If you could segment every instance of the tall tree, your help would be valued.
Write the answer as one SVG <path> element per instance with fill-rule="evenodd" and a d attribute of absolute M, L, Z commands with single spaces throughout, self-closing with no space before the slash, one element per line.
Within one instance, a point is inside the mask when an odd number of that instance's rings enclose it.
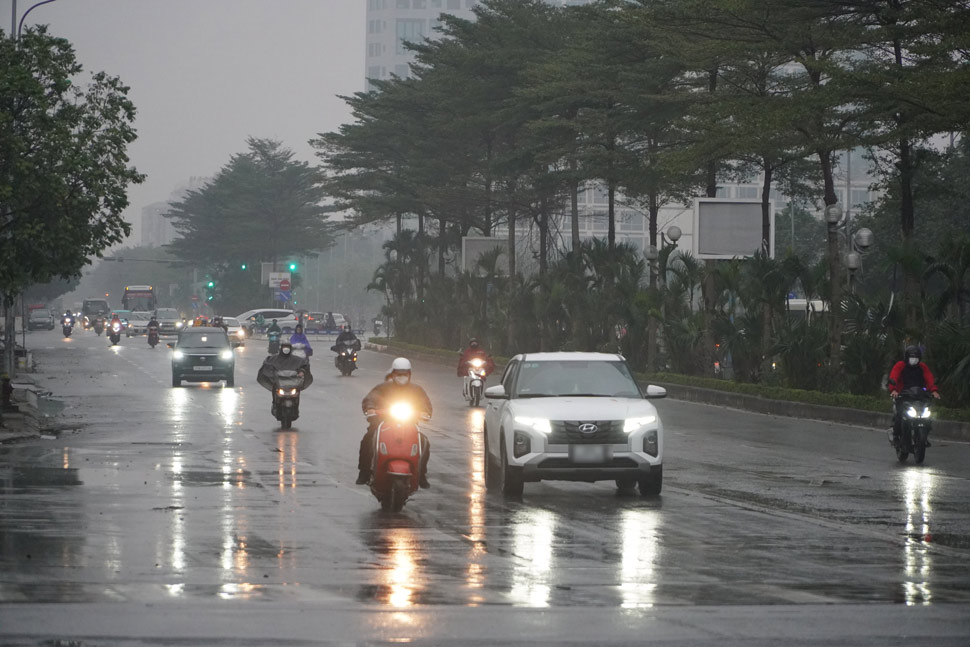
<path fill-rule="evenodd" d="M 19 40 L 0 38 L 0 288 L 7 308 L 6 339 L 13 339 L 12 306 L 16 296 L 32 284 L 49 282 L 56 277 L 67 279 L 78 276 L 83 266 L 107 247 L 122 240 L 131 230 L 120 214 L 128 206 L 127 187 L 144 179 L 129 163 L 127 147 L 137 138 L 133 126 L 135 108 L 127 97 L 128 88 L 118 79 L 100 72 L 93 74 L 87 87 L 75 81 L 83 70 L 69 41 L 49 35 L 44 27 L 28 29 Z M 5 353 L 5 373 L 13 374 L 13 352 Z"/>

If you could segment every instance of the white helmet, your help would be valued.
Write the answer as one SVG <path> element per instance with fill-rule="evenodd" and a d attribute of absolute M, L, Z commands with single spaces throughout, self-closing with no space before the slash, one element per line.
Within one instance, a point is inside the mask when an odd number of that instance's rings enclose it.
<path fill-rule="evenodd" d="M 391 365 L 390 373 L 399 372 L 406 372 L 410 373 L 412 369 L 411 363 L 407 358 L 399 357 L 394 359 Z"/>

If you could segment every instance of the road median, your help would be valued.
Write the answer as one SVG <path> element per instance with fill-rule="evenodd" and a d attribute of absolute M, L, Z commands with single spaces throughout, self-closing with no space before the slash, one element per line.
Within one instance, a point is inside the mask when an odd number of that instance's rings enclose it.
<path fill-rule="evenodd" d="M 665 388 L 672 399 L 732 408 L 751 412 L 777 416 L 818 420 L 854 426 L 881 429 L 888 429 L 892 423 L 888 397 L 885 412 L 881 412 L 848 407 L 834 406 L 765 397 L 761 395 L 729 391 L 682 384 L 660 378 L 638 376 L 639 381 L 654 384 Z M 458 352 L 424 347 L 385 340 L 376 341 L 372 339 L 365 346 L 368 350 L 451 366 L 457 363 Z M 933 437 L 949 440 L 970 442 L 970 422 L 937 419 L 933 424 Z M 501 371 L 508 359 L 495 357 L 497 371 Z"/>

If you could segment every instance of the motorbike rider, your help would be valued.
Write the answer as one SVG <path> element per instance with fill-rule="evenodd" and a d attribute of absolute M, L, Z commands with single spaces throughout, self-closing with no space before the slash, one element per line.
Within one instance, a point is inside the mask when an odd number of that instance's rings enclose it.
<path fill-rule="evenodd" d="M 257 374 L 257 382 L 273 393 L 273 415 L 276 414 L 277 397 L 275 388 L 277 371 L 288 370 L 296 371 L 303 376 L 303 389 L 307 388 L 313 380 L 308 361 L 303 357 L 292 353 L 292 345 L 285 341 L 280 344 L 279 353 L 267 356 Z"/>
<path fill-rule="evenodd" d="M 486 376 L 492 373 L 495 368 L 495 364 L 492 358 L 481 346 L 477 338 L 471 338 L 467 347 L 461 353 L 457 369 L 457 376 L 464 377 L 467 373 L 471 361 L 476 358 L 481 359 L 484 363 L 484 368 Z"/>
<path fill-rule="evenodd" d="M 159 323 L 155 315 L 152 315 L 150 320 L 147 325 L 147 331 L 150 336 L 153 331 L 157 337 L 159 333 Z"/>
<path fill-rule="evenodd" d="M 112 317 L 109 323 L 109 328 L 113 330 L 116 323 L 118 324 L 119 330 L 122 326 L 121 321 L 117 313 L 112 313 Z"/>
<path fill-rule="evenodd" d="M 349 325 L 345 325 L 336 339 L 334 346 L 330 349 L 338 353 L 341 345 L 348 347 L 351 347 L 355 350 L 360 350 L 361 346 L 360 340 L 356 336 L 351 329 Z"/>
<path fill-rule="evenodd" d="M 308 358 L 314 353 L 308 339 L 304 333 L 303 325 L 297 324 L 295 327 L 294 333 L 290 336 L 290 340 L 291 345 L 302 344 Z"/>
<path fill-rule="evenodd" d="M 367 415 L 377 410 L 386 409 L 393 401 L 404 400 L 410 403 L 417 411 L 430 417 L 432 413 L 432 406 L 427 394 L 420 386 L 411 382 L 411 363 L 407 358 L 399 357 L 393 360 L 389 373 L 385 377 L 384 382 L 374 387 L 362 400 L 362 410 Z M 360 472 L 355 484 L 362 485 L 369 482 L 374 452 L 374 438 L 380 423 L 380 417 L 371 415 L 368 419 L 368 428 L 360 443 L 358 468 Z M 419 484 L 421 488 L 430 488 L 427 478 L 427 466 L 430 455 L 430 442 L 424 433 L 420 433 L 421 445 L 421 461 L 419 473 Z"/>
<path fill-rule="evenodd" d="M 934 398 L 941 398 L 933 374 L 927 365 L 922 362 L 922 350 L 917 346 L 911 345 L 906 347 L 903 360 L 898 361 L 893 367 L 890 373 L 888 385 L 890 394 L 894 401 L 893 433 L 896 440 L 900 438 L 902 431 L 902 414 L 896 402 L 902 391 L 914 387 L 920 387 L 931 393 Z"/>
<path fill-rule="evenodd" d="M 73 314 L 70 310 L 66 310 L 62 318 L 62 324 L 66 324 L 73 327 L 75 323 L 75 318 Z"/>
<path fill-rule="evenodd" d="M 266 331 L 267 335 L 274 333 L 280 334 L 283 332 L 277 322 L 277 319 L 273 319 L 272 322 Z"/>

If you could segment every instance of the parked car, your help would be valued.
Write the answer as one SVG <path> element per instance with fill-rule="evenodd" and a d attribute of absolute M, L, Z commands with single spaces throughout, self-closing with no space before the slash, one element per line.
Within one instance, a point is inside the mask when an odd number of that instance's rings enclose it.
<path fill-rule="evenodd" d="M 663 427 L 656 408 L 645 399 L 666 397 L 666 390 L 649 385 L 645 393 L 641 391 L 622 355 L 600 353 L 558 352 L 520 354 L 511 359 L 504 372 L 500 384 L 486 389 L 485 395 L 489 402 L 485 413 L 484 452 L 486 488 L 501 489 L 506 496 L 521 497 L 524 483 L 545 480 L 585 481 L 614 480 L 621 491 L 638 485 L 642 496 L 655 496 L 661 493 L 663 472 Z"/>
<path fill-rule="evenodd" d="M 180 387 L 182 381 L 206 382 L 225 381 L 227 387 L 234 387 L 234 347 L 239 346 L 238 342 L 231 342 L 225 330 L 220 327 L 191 327 L 182 332 L 175 343 L 167 344 L 172 350 L 172 387 Z"/>
<path fill-rule="evenodd" d="M 54 316 L 48 308 L 36 308 L 31 310 L 28 316 L 28 330 L 42 329 L 53 330 L 55 326 Z"/>

